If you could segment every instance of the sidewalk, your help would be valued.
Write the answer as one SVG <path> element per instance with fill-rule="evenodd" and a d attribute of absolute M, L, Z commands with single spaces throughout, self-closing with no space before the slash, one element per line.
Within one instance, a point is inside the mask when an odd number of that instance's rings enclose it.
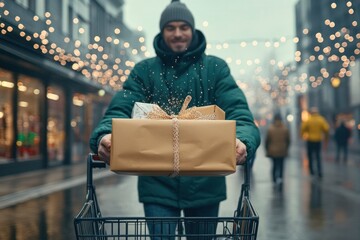
<path fill-rule="evenodd" d="M 360 159 L 360 146 L 354 143 L 352 144 L 350 144 L 349 147 L 349 152 L 351 152 L 355 154 L 358 154 L 359 156 L 359 161 Z"/>
<path fill-rule="evenodd" d="M 322 181 L 322 188 L 323 188 L 334 193 L 337 193 L 349 196 L 359 199 L 360 195 L 360 149 L 353 144 L 349 146 L 348 154 L 348 158 L 347 163 L 343 162 L 342 156 L 341 154 L 340 162 L 336 162 L 336 146 L 334 142 L 330 141 L 326 149 L 322 151 L 322 162 L 324 178 Z M 299 159 L 307 159 L 306 152 L 306 148 L 304 142 L 297 142 L 293 144 L 298 147 L 293 147 L 292 157 L 296 155 Z M 308 166 L 302 166 L 308 171 Z M 308 172 L 303 174 L 308 175 Z M 305 163 L 308 164 L 307 160 Z"/>
<path fill-rule="evenodd" d="M 38 197 L 44 196 L 51 193 L 69 188 L 83 184 L 86 182 L 86 161 L 71 165 L 61 166 L 25 173 L 2 177 L 0 177 L 1 186 L 0 191 L 0 209 L 4 208 Z M 114 174 L 106 169 L 95 172 L 94 175 L 94 180 Z"/>
<path fill-rule="evenodd" d="M 72 165 L 55 167 L 26 173 L 0 177 L 1 186 L 0 191 L 0 209 L 8 207 L 33 198 L 44 196 L 53 192 L 80 185 L 86 183 L 86 161 Z M 337 166 L 334 159 L 335 153 L 335 146 L 329 145 L 328 149 L 323 155 L 323 162 L 326 178 L 323 180 L 331 186 L 340 186 L 344 189 L 349 191 L 348 195 L 355 194 L 360 194 L 360 174 L 358 170 L 360 169 L 360 150 L 352 146 L 352 150 L 349 153 L 349 161 L 345 166 L 342 162 Z M 94 180 L 113 175 L 113 173 L 107 169 L 94 172 Z M 294 143 L 297 147 L 295 148 L 297 156 L 302 155 L 297 151 L 303 151 L 301 143 Z M 331 189 L 335 192 L 336 187 Z"/>
<path fill-rule="evenodd" d="M 309 176 L 305 151 L 301 142 L 294 142 L 289 156 L 286 161 L 286 169 L 283 188 L 281 192 L 273 186 L 270 175 L 271 161 L 265 157 L 263 145 L 259 147 L 251 177 L 250 197 L 253 204 L 260 217 L 258 239 L 316 240 L 321 239 L 335 240 L 340 239 L 357 240 L 360 233 L 356 223 L 360 221 L 360 217 L 358 213 L 360 209 L 360 155 L 351 152 L 347 163 L 336 163 L 334 157 L 334 148 L 330 145 L 327 151 L 323 153 L 324 178 L 320 181 Z M 38 229 L 56 230 L 58 235 L 64 237 L 69 232 L 73 235 L 72 222 L 68 219 L 73 217 L 81 207 L 83 200 L 78 198 L 77 188 L 67 194 L 62 194 L 68 198 L 58 198 L 54 192 L 59 191 L 59 196 L 66 189 L 82 185 L 86 183 L 86 161 L 69 166 L 63 166 L 0 178 L 1 185 L 0 192 L 0 206 L 3 221 L 1 225 L 11 235 L 12 231 L 22 233 L 29 224 L 34 224 L 35 237 Z M 138 202 L 137 183 L 137 176 L 127 176 L 120 179 L 108 168 L 94 170 L 94 179 L 100 178 L 105 181 L 96 181 L 97 192 L 103 216 L 122 216 L 133 217 L 143 216 L 143 209 L 142 204 Z M 244 175 L 240 169 L 227 177 L 227 189 L 228 197 L 220 206 L 219 216 L 227 217 L 232 216 L 237 204 Z M 49 194 L 56 196 L 34 201 L 25 201 Z M 60 212 L 54 216 L 45 211 L 54 212 L 54 208 Z M 114 176 L 117 181 L 108 181 Z M 45 206 L 54 207 L 47 210 Z M 73 239 L 72 236 L 65 239 Z"/>

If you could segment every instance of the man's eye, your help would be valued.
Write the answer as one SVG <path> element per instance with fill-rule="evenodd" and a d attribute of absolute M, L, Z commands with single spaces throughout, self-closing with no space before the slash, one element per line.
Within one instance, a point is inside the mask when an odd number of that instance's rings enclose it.
<path fill-rule="evenodd" d="M 181 27 L 181 30 L 185 31 L 189 30 L 190 26 L 189 25 L 185 25 Z"/>

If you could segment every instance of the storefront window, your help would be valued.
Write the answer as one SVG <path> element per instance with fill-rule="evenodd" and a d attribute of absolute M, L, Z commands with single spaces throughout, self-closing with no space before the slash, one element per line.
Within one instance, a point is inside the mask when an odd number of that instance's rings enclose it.
<path fill-rule="evenodd" d="M 14 86 L 13 78 L 11 73 L 0 68 L 0 164 L 5 163 L 9 163 L 14 161 L 14 156 L 12 156 L 12 143 L 14 138 L 13 125 L 13 114 L 12 116 L 13 110 L 12 99 L 14 90 Z"/>
<path fill-rule="evenodd" d="M 41 119 L 40 115 L 41 93 L 44 92 L 42 83 L 37 79 L 29 77 L 24 75 L 20 75 L 17 86 L 18 92 L 18 118 L 17 120 L 18 134 L 16 143 L 17 147 L 17 158 L 20 160 L 26 160 L 39 159 L 41 158 L 40 145 Z"/>
<path fill-rule="evenodd" d="M 63 89 L 59 87 L 55 86 L 51 86 L 47 88 L 48 110 L 47 136 L 48 157 L 50 166 L 58 163 L 64 160 L 64 145 L 65 131 L 64 127 L 65 115 L 65 97 Z"/>
<path fill-rule="evenodd" d="M 88 100 L 84 94 L 75 93 L 72 100 L 72 111 L 73 115 L 71 120 L 71 124 L 73 136 L 72 153 L 72 161 L 75 162 L 85 159 L 88 149 L 87 144 L 89 136 L 89 128 L 85 120 L 86 119 L 86 112 L 87 108 L 85 107 L 89 104 L 86 104 L 87 100 Z"/>
<path fill-rule="evenodd" d="M 85 94 L 76 93 L 73 95 L 72 104 L 72 116 L 71 123 L 73 140 L 72 149 L 72 162 L 80 161 L 85 159 L 88 153 L 91 151 L 89 147 L 89 140 L 91 133 L 100 121 L 102 118 L 111 100 L 111 96 L 105 95 L 105 91 L 99 91 L 99 94 L 91 94 L 83 95 Z"/>

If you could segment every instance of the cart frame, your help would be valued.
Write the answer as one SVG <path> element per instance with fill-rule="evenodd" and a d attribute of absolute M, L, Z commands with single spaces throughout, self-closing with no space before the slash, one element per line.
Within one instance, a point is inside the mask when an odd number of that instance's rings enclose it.
<path fill-rule="evenodd" d="M 150 217 L 104 217 L 102 216 L 96 194 L 95 187 L 93 183 L 93 168 L 106 168 L 106 163 L 100 160 L 97 155 L 90 153 L 87 159 L 87 170 L 86 201 L 81 209 L 74 219 L 74 224 L 76 236 L 78 240 L 102 240 L 109 239 L 120 240 L 134 239 L 138 240 L 147 239 L 225 239 L 252 240 L 256 240 L 259 223 L 259 217 L 251 202 L 249 197 L 250 183 L 250 174 L 248 164 L 244 164 L 244 182 L 241 187 L 241 192 L 239 197 L 238 204 L 233 217 Z M 194 235 L 184 233 L 184 226 L 190 225 L 198 227 L 198 234 Z M 161 235 L 150 234 L 148 229 L 153 226 L 161 227 L 162 233 Z M 207 229 L 216 227 L 216 234 L 208 234 Z M 172 231 L 176 228 L 175 232 Z"/>

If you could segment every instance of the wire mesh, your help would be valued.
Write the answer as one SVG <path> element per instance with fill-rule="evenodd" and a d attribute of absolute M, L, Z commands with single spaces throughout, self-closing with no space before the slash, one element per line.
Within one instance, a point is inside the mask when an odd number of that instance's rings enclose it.
<path fill-rule="evenodd" d="M 147 239 L 212 239 L 228 239 L 251 240 L 255 240 L 257 233 L 259 219 L 249 200 L 244 198 L 244 203 L 239 217 L 217 217 L 207 218 L 181 217 L 170 218 L 122 217 L 98 217 L 99 214 L 95 211 L 95 203 L 91 200 L 85 203 L 81 211 L 75 219 L 75 223 L 76 235 L 78 240 L 103 239 L 121 240 L 134 239 L 138 240 Z"/>
<path fill-rule="evenodd" d="M 178 217 L 168 218 L 158 217 L 154 218 L 138 217 L 103 217 L 97 199 L 92 177 L 92 172 L 93 168 L 102 168 L 106 167 L 104 162 L 99 161 L 98 156 L 90 153 L 88 157 L 87 174 L 87 188 L 86 201 L 74 220 L 75 233 L 78 240 L 141 240 L 145 239 L 154 240 L 171 240 L 175 239 L 204 240 L 223 240 L 227 239 L 246 240 L 256 240 L 259 222 L 259 217 L 252 205 L 249 199 L 249 170 L 245 166 L 244 183 L 241 188 L 241 192 L 236 210 L 233 217 L 204 217 L 200 218 L 190 217 Z"/>

